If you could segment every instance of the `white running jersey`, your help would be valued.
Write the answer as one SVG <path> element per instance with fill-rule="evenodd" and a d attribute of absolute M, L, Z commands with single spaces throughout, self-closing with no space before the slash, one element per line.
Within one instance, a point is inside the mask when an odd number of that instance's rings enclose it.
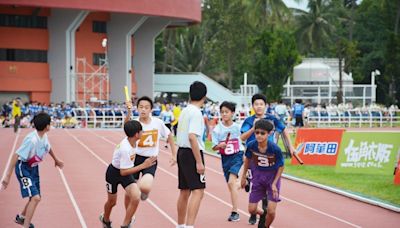
<path fill-rule="evenodd" d="M 36 130 L 34 130 L 25 137 L 21 145 L 17 151 L 15 152 L 19 155 L 19 160 L 26 162 L 30 159 L 36 155 L 37 156 L 42 160 L 46 154 L 50 152 L 51 146 L 48 140 L 47 134 L 44 134 L 42 138 L 41 139 Z"/>
<path fill-rule="evenodd" d="M 112 164 L 115 168 L 120 169 L 126 169 L 134 167 L 135 152 L 135 148 L 133 148 L 129 142 L 127 137 L 125 137 L 116 147 L 113 154 Z"/>
<path fill-rule="evenodd" d="M 142 122 L 140 122 L 142 126 L 143 129 L 141 137 L 138 141 L 137 146 L 137 154 L 146 157 L 157 156 L 159 152 L 159 142 L 161 137 L 163 138 L 167 138 L 171 132 L 170 131 L 165 125 L 163 121 L 159 119 L 154 117 L 150 117 L 151 119 L 150 123 L 146 124 Z"/>

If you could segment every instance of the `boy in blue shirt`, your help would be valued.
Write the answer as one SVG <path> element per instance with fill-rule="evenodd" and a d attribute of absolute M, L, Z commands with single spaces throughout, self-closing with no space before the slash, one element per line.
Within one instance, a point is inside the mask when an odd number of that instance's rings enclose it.
<path fill-rule="evenodd" d="M 237 212 L 238 200 L 238 187 L 239 187 L 237 182 L 240 169 L 243 163 L 244 146 L 242 144 L 240 140 L 240 124 L 233 122 L 233 116 L 235 112 L 235 104 L 231 102 L 224 101 L 220 106 L 221 120 L 216 126 L 213 130 L 212 135 L 212 140 L 213 150 L 218 150 L 221 155 L 222 166 L 225 178 L 230 192 L 232 204 L 232 210 L 231 214 L 228 219 L 228 221 L 236 222 L 240 220 L 239 215 Z"/>
<path fill-rule="evenodd" d="M 28 201 L 20 215 L 16 215 L 15 222 L 22 225 L 26 228 L 30 227 L 31 228 L 35 226 L 30 223 L 36 208 L 41 199 L 40 184 L 38 164 L 43 160 L 44 157 L 48 152 L 54 160 L 56 167 L 63 168 L 63 162 L 57 158 L 51 148 L 46 134 L 50 129 L 51 117 L 46 113 L 39 113 L 33 118 L 33 123 L 36 130 L 28 134 L 24 139 L 20 147 L 12 157 L 10 164 L 5 174 L 4 180 L 2 182 L 2 188 L 7 188 L 11 175 L 13 169 L 15 169 L 15 173 L 20 184 L 21 194 L 23 198 L 29 197 Z"/>
<path fill-rule="evenodd" d="M 292 109 L 292 118 L 295 119 L 295 127 L 303 127 L 304 125 L 303 118 L 304 120 L 304 106 L 301 99 L 296 99 Z"/>
<path fill-rule="evenodd" d="M 258 226 L 259 228 L 270 227 L 275 217 L 277 204 L 280 200 L 279 196 L 280 190 L 280 181 L 284 166 L 284 160 L 281 149 L 273 142 L 269 141 L 267 137 L 271 134 L 274 127 L 270 121 L 262 119 L 256 122 L 254 127 L 256 140 L 249 142 L 246 149 L 243 173 L 241 180 L 241 186 L 244 187 L 246 183 L 246 173 L 249 167 L 252 166 L 252 178 L 251 180 L 252 186 L 249 198 L 249 210 L 250 214 L 259 214 L 260 218 Z M 257 206 L 259 201 L 266 197 L 268 201 L 267 212 L 258 209 Z"/>
<path fill-rule="evenodd" d="M 282 133 L 282 137 L 285 137 L 285 140 L 289 143 L 290 153 L 292 155 L 294 154 L 295 150 L 290 140 L 290 137 L 285 125 L 277 118 L 273 115 L 266 113 L 266 109 L 267 99 L 265 95 L 261 94 L 256 94 L 252 96 L 252 106 L 256 114 L 246 118 L 243 123 L 241 127 L 241 137 L 240 137 L 242 141 L 246 141 L 246 146 L 250 142 L 256 139 L 255 134 L 254 135 L 255 130 L 254 125 L 258 120 L 263 119 L 270 121 L 273 125 L 273 130 L 279 133 Z M 250 224 L 255 224 L 257 219 L 255 214 L 251 214 L 249 221 Z M 270 134 L 268 138 L 269 141 L 274 142 L 276 141 L 274 135 Z M 253 167 L 250 166 L 249 179 L 252 175 L 251 174 Z M 248 191 L 250 187 L 248 184 L 244 190 Z M 263 200 L 264 207 L 267 201 Z"/>

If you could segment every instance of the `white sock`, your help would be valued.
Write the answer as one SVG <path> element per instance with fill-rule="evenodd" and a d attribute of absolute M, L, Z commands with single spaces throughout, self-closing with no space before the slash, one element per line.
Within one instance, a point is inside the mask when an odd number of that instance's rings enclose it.
<path fill-rule="evenodd" d="M 186 226 L 186 228 L 194 228 L 194 226 Z"/>
<path fill-rule="evenodd" d="M 179 224 L 175 227 L 178 228 L 186 228 L 185 224 Z"/>

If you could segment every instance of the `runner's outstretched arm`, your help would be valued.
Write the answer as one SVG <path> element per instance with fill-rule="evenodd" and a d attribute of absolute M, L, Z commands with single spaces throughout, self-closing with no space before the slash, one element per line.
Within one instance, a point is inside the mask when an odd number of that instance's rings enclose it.
<path fill-rule="evenodd" d="M 125 103 L 127 107 L 128 111 L 127 110 L 127 114 L 125 118 L 124 123 L 125 123 L 131 119 L 132 110 L 132 106 L 133 106 L 131 101 L 126 101 L 126 103 Z"/>

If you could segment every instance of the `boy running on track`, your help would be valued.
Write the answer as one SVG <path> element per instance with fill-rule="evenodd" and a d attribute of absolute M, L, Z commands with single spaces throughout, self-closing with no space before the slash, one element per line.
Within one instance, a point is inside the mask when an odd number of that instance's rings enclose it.
<path fill-rule="evenodd" d="M 137 121 L 133 120 L 129 121 L 133 104 L 127 101 L 128 110 L 128 114 L 125 120 L 124 129 L 126 136 L 116 147 L 111 164 L 108 167 L 105 175 L 107 191 L 107 200 L 104 206 L 104 212 L 100 216 L 100 220 L 103 224 L 103 228 L 111 228 L 110 214 L 117 201 L 117 188 L 120 183 L 125 190 L 125 199 L 124 201 L 126 212 L 121 228 L 130 228 L 133 222 L 132 219 L 138 207 L 140 195 L 140 191 L 132 174 L 134 174 L 155 164 L 156 160 L 156 157 L 151 157 L 147 159 L 141 164 L 136 166 L 134 162 L 137 148 L 136 144 L 142 133 L 142 125 Z"/>
<path fill-rule="evenodd" d="M 15 169 L 15 173 L 20 185 L 21 194 L 23 198 L 30 197 L 22 212 L 15 217 L 15 222 L 22 225 L 27 228 L 32 228 L 35 226 L 31 222 L 33 216 L 36 208 L 41 199 L 39 170 L 38 165 L 43 159 L 48 152 L 53 159 L 56 167 L 63 168 L 63 162 L 56 157 L 48 140 L 47 133 L 50 129 L 51 117 L 45 113 L 39 113 L 33 118 L 33 123 L 36 130 L 28 134 L 24 139 L 20 147 L 12 157 L 4 178 L 2 182 L 2 188 L 5 189 L 9 184 L 12 171 Z"/>
<path fill-rule="evenodd" d="M 238 179 L 239 171 L 243 163 L 244 146 L 242 144 L 240 140 L 240 125 L 232 121 L 232 119 L 235 112 L 235 104 L 231 102 L 224 101 L 220 106 L 220 112 L 222 121 L 219 122 L 213 130 L 212 135 L 212 140 L 213 150 L 218 150 L 221 155 L 222 166 L 225 178 L 228 184 L 228 186 L 231 196 L 232 206 L 232 210 L 231 214 L 227 220 L 235 222 L 240 220 L 239 214 L 237 213 L 238 207 Z"/>
<path fill-rule="evenodd" d="M 160 148 L 160 137 L 166 138 L 169 144 L 171 149 L 172 155 L 170 159 L 170 164 L 175 166 L 176 162 L 176 148 L 174 140 L 173 135 L 170 130 L 166 127 L 164 123 L 161 119 L 154 117 L 150 116 L 153 106 L 153 102 L 148 96 L 144 96 L 138 99 L 137 105 L 139 113 L 139 122 L 141 123 L 143 128 L 143 132 L 138 143 L 137 154 L 135 160 L 135 166 L 142 164 L 148 157 L 153 157 L 158 156 Z M 138 183 L 141 193 L 141 200 L 146 200 L 152 188 L 153 182 L 157 167 L 157 161 L 153 166 L 149 167 L 138 172 L 134 174 L 135 180 L 139 180 Z M 142 176 L 139 181 L 140 173 L 142 173 Z"/>
<path fill-rule="evenodd" d="M 292 156 L 295 150 L 290 140 L 289 134 L 284 124 L 277 118 L 273 115 L 269 114 L 266 114 L 266 96 L 262 94 L 256 94 L 252 96 L 252 106 L 255 112 L 255 114 L 245 119 L 241 127 L 241 134 L 242 132 L 241 139 L 242 141 L 246 141 L 246 145 L 251 141 L 255 140 L 254 129 L 254 123 L 260 119 L 264 119 L 268 120 L 272 122 L 274 127 L 274 130 L 282 134 L 286 139 L 290 146 L 290 152 Z M 257 219 L 255 214 L 251 214 L 249 221 L 250 224 L 255 224 Z M 268 139 L 273 142 L 276 140 L 272 133 L 268 138 Z M 250 165 L 250 174 L 253 169 Z M 267 202 L 268 201 L 264 201 L 264 207 Z M 250 188 L 247 186 L 246 191 Z"/>
<path fill-rule="evenodd" d="M 202 139 L 205 127 L 201 109 L 206 99 L 207 88 L 202 82 L 196 81 L 190 85 L 190 102 L 186 108 L 181 113 L 179 120 L 177 136 L 177 143 L 179 147 L 177 159 L 178 165 L 178 179 L 180 192 L 177 204 L 178 218 L 178 224 L 177 228 L 193 228 L 198 211 L 203 197 L 206 184 L 204 172 L 205 172 L 204 159 L 203 152 L 205 148 L 204 143 Z"/>
<path fill-rule="evenodd" d="M 255 123 L 254 130 L 257 139 L 248 143 L 245 155 L 244 168 L 241 180 L 241 186 L 244 187 L 246 183 L 246 172 L 250 166 L 254 167 L 252 170 L 252 178 L 251 180 L 252 186 L 249 198 L 249 212 L 252 214 L 260 214 L 260 219 L 258 224 L 258 228 L 270 227 L 275 217 L 277 204 L 280 200 L 279 196 L 280 190 L 280 180 L 284 167 L 284 160 L 281 149 L 272 141 L 268 140 L 268 136 L 272 134 L 274 126 L 269 120 L 261 119 Z M 267 211 L 258 210 L 257 206 L 259 201 L 265 198 L 266 196 L 268 200 L 268 206 Z"/>

